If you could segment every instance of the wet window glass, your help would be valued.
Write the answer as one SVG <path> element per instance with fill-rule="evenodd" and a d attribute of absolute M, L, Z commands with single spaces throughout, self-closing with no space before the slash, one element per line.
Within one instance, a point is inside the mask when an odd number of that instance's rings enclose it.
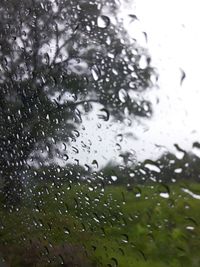
<path fill-rule="evenodd" d="M 0 267 L 27 267 L 63 266 L 70 267 L 151 267 L 200 267 L 200 217 L 199 213 L 200 195 L 200 128 L 198 123 L 200 108 L 199 70 L 198 65 L 200 58 L 199 48 L 200 44 L 198 1 L 192 1 L 126 0 L 18 0 L 1 0 L 0 5 Z"/>

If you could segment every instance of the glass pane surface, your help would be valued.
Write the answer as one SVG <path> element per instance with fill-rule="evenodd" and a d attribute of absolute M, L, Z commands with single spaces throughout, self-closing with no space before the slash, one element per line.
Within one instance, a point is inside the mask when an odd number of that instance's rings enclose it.
<path fill-rule="evenodd" d="M 200 112 L 199 66 L 200 56 L 199 49 L 200 45 L 198 1 L 190 1 L 128 0 L 80 0 L 1 0 L 0 5 L 0 266 L 5 267 L 47 266 L 86 267 L 175 267 L 200 267 L 200 217 L 199 213 L 200 191 L 200 129 L 198 121 Z"/>

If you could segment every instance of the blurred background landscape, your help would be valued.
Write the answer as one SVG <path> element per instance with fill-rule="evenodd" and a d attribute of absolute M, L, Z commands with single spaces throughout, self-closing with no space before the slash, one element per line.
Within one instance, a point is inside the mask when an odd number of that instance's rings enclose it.
<path fill-rule="evenodd" d="M 199 248 L 200 220 L 199 212 L 200 188 L 200 162 L 199 91 L 198 70 L 200 37 L 199 30 L 198 1 L 168 1 L 162 4 L 158 0 L 122 1 L 112 0 L 108 2 L 103 0 L 82 1 L 74 0 L 22 0 L 18 2 L 11 0 L 2 0 L 0 6 L 0 189 L 0 266 L 24 267 L 29 266 L 61 266 L 146 267 L 150 266 L 165 267 L 200 266 Z"/>

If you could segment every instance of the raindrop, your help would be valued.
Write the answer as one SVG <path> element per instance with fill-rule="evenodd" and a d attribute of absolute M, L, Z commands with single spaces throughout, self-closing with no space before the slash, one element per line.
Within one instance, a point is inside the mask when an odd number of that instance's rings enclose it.
<path fill-rule="evenodd" d="M 66 234 L 70 234 L 70 230 L 66 227 L 62 228 L 64 229 L 64 233 Z"/>
<path fill-rule="evenodd" d="M 88 66 L 87 62 L 83 61 L 84 60 L 76 59 L 73 58 L 69 60 L 68 63 L 67 69 L 70 74 L 72 72 L 79 75 L 87 74 L 88 72 Z"/>
<path fill-rule="evenodd" d="M 48 53 L 45 53 L 44 58 L 45 62 L 43 62 L 47 65 L 49 65 L 50 61 L 50 58 Z"/>
<path fill-rule="evenodd" d="M 198 194 L 193 193 L 192 191 L 186 188 L 182 188 L 182 191 L 188 194 L 194 198 L 195 199 L 196 199 L 200 200 L 200 195 Z"/>
<path fill-rule="evenodd" d="M 98 27 L 104 29 L 108 27 L 110 23 L 110 19 L 106 16 L 104 15 L 100 16 L 97 18 L 97 23 Z"/>
<path fill-rule="evenodd" d="M 169 198 L 169 193 L 165 192 L 161 192 L 159 195 L 163 198 Z"/>
<path fill-rule="evenodd" d="M 77 154 L 79 153 L 79 151 L 76 147 L 72 146 L 73 151 Z"/>
<path fill-rule="evenodd" d="M 84 168 L 87 172 L 90 171 L 90 167 L 87 163 L 86 165 L 85 163 Z"/>
<path fill-rule="evenodd" d="M 102 112 L 102 113 L 98 115 L 99 118 L 105 121 L 108 121 L 109 119 L 109 115 L 110 117 L 109 112 L 107 109 L 103 108 L 99 110 Z"/>
<path fill-rule="evenodd" d="M 154 162 L 149 162 L 147 163 L 143 166 L 146 166 L 144 167 L 150 170 L 151 171 L 153 171 L 157 173 L 161 173 L 159 172 L 161 171 L 159 167 L 157 166 L 156 165 Z"/>
<path fill-rule="evenodd" d="M 192 231 L 195 229 L 193 226 L 187 226 L 186 229 Z"/>
<path fill-rule="evenodd" d="M 79 165 L 79 160 L 78 159 L 74 159 L 76 165 Z"/>
<path fill-rule="evenodd" d="M 147 66 L 148 65 L 146 57 L 143 55 L 142 55 L 139 61 L 139 66 L 141 69 L 145 69 Z"/>
<path fill-rule="evenodd" d="M 180 84 L 181 86 L 183 82 L 186 77 L 186 76 L 185 72 L 181 69 L 180 68 L 181 74 Z"/>
<path fill-rule="evenodd" d="M 75 109 L 75 121 L 78 122 L 82 122 L 81 112 L 77 109 Z"/>
<path fill-rule="evenodd" d="M 117 181 L 118 177 L 114 175 L 111 176 L 112 181 L 115 181 L 113 182 Z"/>
<path fill-rule="evenodd" d="M 129 239 L 128 235 L 126 234 L 122 234 L 122 242 L 124 243 L 128 243 Z"/>
<path fill-rule="evenodd" d="M 65 143 L 61 144 L 63 145 L 63 149 L 65 152 L 67 147 Z"/>
<path fill-rule="evenodd" d="M 182 173 L 183 169 L 182 171 L 182 168 L 178 168 L 173 171 L 178 174 L 178 173 Z"/>
<path fill-rule="evenodd" d="M 168 185 L 162 184 L 161 184 L 159 189 L 159 193 L 160 197 L 165 198 L 166 198 L 166 199 L 170 197 L 170 189 Z"/>
<path fill-rule="evenodd" d="M 138 198 L 141 197 L 141 193 L 139 192 L 134 195 Z"/>
<path fill-rule="evenodd" d="M 132 125 L 132 120 L 129 118 L 125 118 L 124 121 L 125 125 L 129 127 Z"/>
<path fill-rule="evenodd" d="M 119 99 L 122 103 L 125 103 L 127 101 L 128 95 L 127 93 L 124 89 L 120 89 L 118 93 Z"/>
<path fill-rule="evenodd" d="M 175 156 L 178 158 L 176 159 L 182 160 L 185 154 L 184 152 L 178 151 L 175 153 Z"/>
<path fill-rule="evenodd" d="M 67 154 L 64 154 L 63 157 L 63 158 L 66 162 L 69 158 Z"/>
<path fill-rule="evenodd" d="M 122 256 L 123 255 L 124 257 L 125 254 L 123 249 L 121 248 L 119 248 L 119 250 Z"/>
<path fill-rule="evenodd" d="M 143 33 L 146 43 L 148 42 L 148 36 L 146 32 L 143 32 Z"/>
<path fill-rule="evenodd" d="M 186 151 L 181 148 L 178 144 L 174 144 L 174 148 L 175 147 L 177 151 L 176 150 L 175 156 L 179 159 L 184 159 L 182 158 L 186 155 Z"/>
<path fill-rule="evenodd" d="M 97 81 L 99 79 L 100 75 L 100 70 L 96 67 L 98 66 L 93 66 L 91 69 L 92 76 L 95 81 Z"/>
<path fill-rule="evenodd" d="M 61 265 L 64 265 L 65 261 L 64 263 L 64 259 L 62 255 L 59 255 L 59 257 Z"/>
<path fill-rule="evenodd" d="M 143 251 L 142 250 L 138 250 L 138 251 L 142 256 L 145 261 L 147 260 L 147 259 Z"/>
<path fill-rule="evenodd" d="M 80 135 L 80 134 L 78 130 L 74 130 L 73 132 L 76 137 L 79 137 Z"/>
<path fill-rule="evenodd" d="M 191 218 L 192 217 L 187 217 L 186 220 L 191 222 L 192 223 L 196 226 L 198 226 L 198 224 L 195 219 Z"/>
<path fill-rule="evenodd" d="M 129 81 L 129 86 L 131 89 L 135 89 L 136 87 L 136 86 L 135 82 L 131 81 L 130 83 Z"/>
<path fill-rule="evenodd" d="M 116 144 L 115 146 L 116 150 L 120 151 L 121 149 L 121 145 L 117 143 Z"/>
<path fill-rule="evenodd" d="M 122 142 L 123 140 L 123 135 L 122 134 L 118 134 L 116 138 L 117 140 L 117 142 Z"/>
<path fill-rule="evenodd" d="M 111 266 L 116 267 L 118 266 L 118 262 L 116 258 L 112 258 L 111 260 L 113 261 L 114 265 Z"/>
<path fill-rule="evenodd" d="M 92 166 L 93 165 L 97 168 L 98 168 L 98 164 L 97 160 L 93 160 L 92 162 Z"/>
<path fill-rule="evenodd" d="M 138 20 L 137 16 L 133 14 L 129 14 L 129 17 L 131 18 L 131 22 L 132 21 Z"/>
<path fill-rule="evenodd" d="M 141 197 L 142 192 L 140 188 L 139 187 L 135 187 L 133 190 L 133 191 L 135 195 L 135 197 L 139 198 L 140 197 Z"/>
<path fill-rule="evenodd" d="M 196 142 L 193 143 L 192 151 L 196 156 L 200 158 L 200 143 Z"/>

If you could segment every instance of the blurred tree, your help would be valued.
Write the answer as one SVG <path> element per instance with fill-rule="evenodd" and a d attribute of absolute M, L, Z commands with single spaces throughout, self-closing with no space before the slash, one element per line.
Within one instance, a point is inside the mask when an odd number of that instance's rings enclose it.
<path fill-rule="evenodd" d="M 136 43 L 131 42 L 123 26 L 116 20 L 117 6 L 115 1 L 94 0 L 90 1 L 66 0 L 23 0 L 19 1 L 11 0 L 1 0 L 0 13 L 0 119 L 0 173 L 3 184 L 3 194 L 7 204 L 17 203 L 22 193 L 22 181 L 28 167 L 27 162 L 31 155 L 42 164 L 43 154 L 52 158 L 58 151 L 58 143 L 68 142 L 72 131 L 76 129 L 81 121 L 81 115 L 85 112 L 89 112 L 92 108 L 93 103 L 100 103 L 102 107 L 102 120 L 123 119 L 125 110 L 131 115 L 150 117 L 152 113 L 151 104 L 140 95 L 132 99 L 130 92 L 141 92 L 151 86 L 151 76 L 153 72 L 148 54 Z M 60 152 L 60 158 L 67 157 L 65 150 L 65 155 Z"/>
<path fill-rule="evenodd" d="M 158 183 L 167 184 L 173 183 L 177 181 L 187 181 L 200 182 L 200 158 L 193 153 L 185 151 L 182 149 L 178 148 L 179 154 L 174 154 L 170 152 L 167 152 L 163 154 L 155 161 L 148 159 L 141 162 L 136 162 L 132 161 L 128 166 L 126 163 L 120 166 L 113 162 L 108 163 L 105 167 L 101 169 L 100 174 L 104 179 L 105 184 L 115 184 L 126 185 L 130 187 L 134 185 L 154 182 Z M 123 154 L 126 156 L 128 154 L 127 152 Z"/>

